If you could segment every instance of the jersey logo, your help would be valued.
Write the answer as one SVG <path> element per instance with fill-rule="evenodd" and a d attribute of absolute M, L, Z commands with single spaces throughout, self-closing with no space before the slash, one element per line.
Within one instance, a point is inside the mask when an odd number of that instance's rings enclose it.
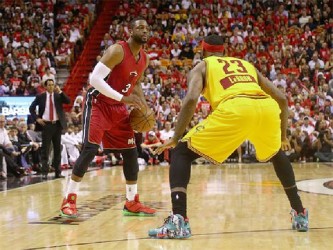
<path fill-rule="evenodd" d="M 130 71 L 130 76 L 133 77 L 139 76 L 138 75 L 137 71 L 132 71 L 131 73 Z"/>

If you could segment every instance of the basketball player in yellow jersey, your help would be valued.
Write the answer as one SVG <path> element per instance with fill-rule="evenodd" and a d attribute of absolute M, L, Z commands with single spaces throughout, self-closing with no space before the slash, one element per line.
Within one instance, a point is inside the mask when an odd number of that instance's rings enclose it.
<path fill-rule="evenodd" d="M 149 230 L 149 236 L 156 238 L 187 238 L 192 235 L 187 217 L 187 187 L 190 178 L 191 162 L 201 156 L 215 163 L 222 163 L 244 140 L 249 139 L 256 148 L 256 156 L 259 161 L 266 161 L 271 159 L 276 173 L 283 186 L 292 208 L 291 212 L 292 218 L 292 228 L 298 231 L 308 231 L 308 211 L 303 206 L 297 191 L 294 173 L 291 165 L 283 150 L 290 150 L 290 145 L 286 135 L 288 112 L 287 98 L 251 64 L 241 59 L 230 57 L 223 57 L 223 39 L 216 35 L 210 35 L 203 40 L 203 52 L 204 60 L 191 70 L 188 80 L 188 92 L 184 100 L 178 119 L 173 138 L 166 142 L 154 151 L 159 154 L 167 148 L 175 147 L 172 153 L 169 176 L 173 211 L 173 215 L 169 216 L 161 227 Z M 194 113 L 200 93 L 208 100 L 212 108 L 212 114 L 193 128 L 183 137 L 184 132 Z"/>

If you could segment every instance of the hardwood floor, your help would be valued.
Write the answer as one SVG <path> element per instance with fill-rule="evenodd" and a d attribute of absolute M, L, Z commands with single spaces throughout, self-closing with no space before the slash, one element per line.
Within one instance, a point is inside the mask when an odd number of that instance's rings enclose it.
<path fill-rule="evenodd" d="M 333 169 L 331 164 L 314 163 L 294 164 L 294 168 L 304 206 L 309 209 L 310 219 L 310 231 L 303 233 L 291 230 L 289 203 L 271 165 L 267 164 L 224 164 L 220 166 L 206 165 L 196 165 L 192 167 L 192 176 L 188 189 L 188 210 L 193 236 L 185 240 L 162 240 L 150 239 L 147 235 L 148 229 L 160 226 L 171 210 L 168 180 L 168 167 L 152 166 L 141 169 L 139 176 L 139 191 L 142 202 L 158 209 L 156 217 L 123 217 L 122 210 L 125 199 L 125 182 L 121 167 L 109 167 L 87 173 L 81 185 L 78 198 L 79 218 L 74 220 L 62 219 L 57 215 L 67 179 L 51 180 L 34 184 L 11 189 L 0 192 L 0 200 L 1 212 L 0 249 L 116 249 L 120 250 L 155 249 L 189 250 L 194 249 L 234 249 L 332 249 L 333 219 L 332 215 L 333 207 L 333 183 Z M 0 185 L 5 186 L 4 181 Z"/>

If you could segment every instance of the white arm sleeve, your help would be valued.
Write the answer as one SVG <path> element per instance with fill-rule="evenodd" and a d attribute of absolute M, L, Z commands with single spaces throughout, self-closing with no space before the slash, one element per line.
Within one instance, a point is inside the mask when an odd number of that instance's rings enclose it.
<path fill-rule="evenodd" d="M 108 85 L 106 81 L 104 81 L 104 78 L 108 76 L 111 71 L 110 67 L 109 69 L 104 63 L 98 62 L 90 76 L 90 84 L 101 93 L 106 96 L 121 102 L 123 95 L 118 92 Z"/>

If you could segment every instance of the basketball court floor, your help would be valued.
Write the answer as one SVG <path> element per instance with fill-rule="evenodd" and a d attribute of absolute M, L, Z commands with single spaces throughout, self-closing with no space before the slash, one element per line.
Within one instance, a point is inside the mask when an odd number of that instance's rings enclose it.
<path fill-rule="evenodd" d="M 107 167 L 87 173 L 81 185 L 78 198 L 79 218 L 71 220 L 59 218 L 58 212 L 67 179 L 50 180 L 42 182 L 38 176 L 25 177 L 21 180 L 0 182 L 0 223 L 0 249 L 114 249 L 121 250 L 154 249 L 158 250 L 225 249 L 280 249 L 287 250 L 294 249 L 309 250 L 332 249 L 333 243 L 333 165 L 320 163 L 293 164 L 304 205 L 309 209 L 310 231 L 301 233 L 291 230 L 289 203 L 275 175 L 272 165 L 267 163 L 264 164 L 224 164 L 220 166 L 206 165 L 193 165 L 192 176 L 188 189 L 188 211 L 193 237 L 183 240 L 160 240 L 147 238 L 148 229 L 160 226 L 171 210 L 168 180 L 168 166 L 156 166 L 142 167 L 139 176 L 139 189 L 141 201 L 159 210 L 155 217 L 124 217 L 121 212 L 125 199 L 125 184 L 121 167 Z"/>

